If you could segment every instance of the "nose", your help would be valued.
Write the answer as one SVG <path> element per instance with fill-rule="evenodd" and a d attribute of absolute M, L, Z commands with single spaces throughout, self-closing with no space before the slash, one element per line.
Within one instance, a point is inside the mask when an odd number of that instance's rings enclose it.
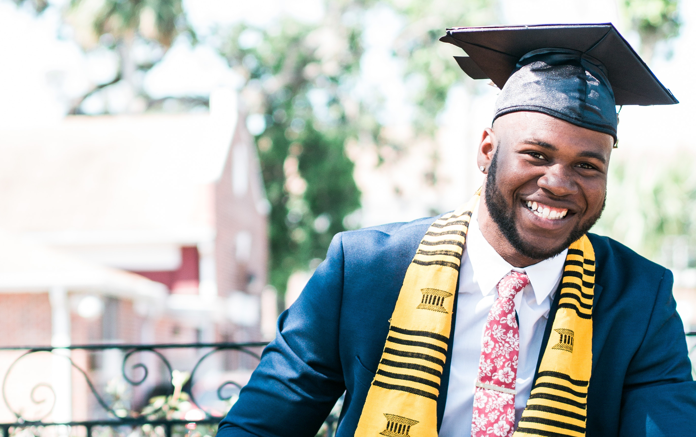
<path fill-rule="evenodd" d="M 546 171 L 537 181 L 538 186 L 553 195 L 559 197 L 575 194 L 578 192 L 578 187 L 570 170 L 566 169 L 564 165 L 557 164 L 546 168 Z"/>

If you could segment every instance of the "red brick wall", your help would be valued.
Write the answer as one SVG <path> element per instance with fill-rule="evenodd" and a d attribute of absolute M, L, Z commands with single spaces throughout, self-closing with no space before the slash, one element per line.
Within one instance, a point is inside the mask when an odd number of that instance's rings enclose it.
<path fill-rule="evenodd" d="M 2 333 L 0 337 L 0 346 L 50 345 L 52 328 L 51 321 L 51 308 L 48 293 L 21 293 L 16 294 L 0 294 L 0 321 L 2 321 Z"/>
<path fill-rule="evenodd" d="M 139 315 L 135 312 L 133 302 L 129 300 L 119 300 L 119 312 L 118 317 L 119 329 L 118 329 L 120 340 L 129 343 L 141 343 L 143 322 L 143 317 Z"/>
<path fill-rule="evenodd" d="M 216 186 L 216 263 L 218 292 L 221 297 L 227 297 L 231 291 L 243 291 L 257 296 L 267 283 L 267 259 L 268 255 L 267 228 L 267 216 L 258 212 L 258 204 L 263 198 L 263 189 L 256 157 L 254 140 L 246 130 L 244 114 L 240 114 L 232 143 L 222 175 Z M 233 192 L 232 177 L 234 150 L 236 144 L 245 144 L 249 149 L 247 154 L 248 160 L 245 164 L 248 169 L 248 188 L 244 196 L 238 196 Z M 240 263 L 236 256 L 237 234 L 243 230 L 251 234 L 251 249 L 248 262 Z M 231 338 L 236 338 L 237 327 L 225 326 L 219 334 Z M 248 332 L 243 337 L 259 338 L 258 328 L 244 328 Z"/>
<path fill-rule="evenodd" d="M 101 318 L 90 319 L 86 319 L 76 314 L 71 314 L 71 343 L 80 345 L 85 344 L 103 343 L 102 330 L 102 323 Z"/>
<path fill-rule="evenodd" d="M 2 326 L 0 337 L 0 346 L 47 346 L 51 344 L 52 326 L 52 312 L 48 292 L 42 293 L 0 293 L 0 319 Z M 94 319 L 85 319 L 71 312 L 71 343 L 76 345 L 100 343 L 118 341 L 128 343 L 141 343 L 143 338 L 142 334 L 145 321 L 144 317 L 138 314 L 134 307 L 134 303 L 130 300 L 112 299 L 114 307 L 113 320 L 105 320 L 106 314 Z M 157 330 L 154 341 L 171 341 L 176 337 Z M 104 332 L 109 329 L 105 324 L 114 323 L 111 331 L 115 338 L 104 339 Z M 182 341 L 194 341 L 188 337 Z M 72 293 L 68 296 L 75 297 Z"/>

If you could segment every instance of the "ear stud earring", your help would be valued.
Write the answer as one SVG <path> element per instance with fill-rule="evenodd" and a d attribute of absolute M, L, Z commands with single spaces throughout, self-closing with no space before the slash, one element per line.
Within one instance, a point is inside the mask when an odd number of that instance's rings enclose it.
<path fill-rule="evenodd" d="M 480 166 L 479 168 L 481 172 L 484 172 L 485 171 L 485 167 L 484 166 Z"/>

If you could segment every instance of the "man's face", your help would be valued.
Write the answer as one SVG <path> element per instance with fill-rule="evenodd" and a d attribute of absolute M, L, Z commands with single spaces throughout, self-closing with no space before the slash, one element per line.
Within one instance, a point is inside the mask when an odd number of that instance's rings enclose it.
<path fill-rule="evenodd" d="M 484 200 L 479 219 L 484 236 L 507 261 L 519 267 L 529 265 L 558 254 L 590 229 L 602 213 L 605 201 L 607 173 L 613 138 L 609 135 L 576 126 L 544 114 L 532 112 L 516 112 L 497 118 L 492 130 L 485 132 L 479 153 L 479 160 L 487 169 Z"/>

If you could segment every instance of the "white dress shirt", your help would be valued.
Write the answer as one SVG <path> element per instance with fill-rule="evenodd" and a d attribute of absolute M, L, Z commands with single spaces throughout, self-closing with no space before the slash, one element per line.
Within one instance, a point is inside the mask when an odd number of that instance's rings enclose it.
<path fill-rule="evenodd" d="M 497 284 L 510 270 L 525 271 L 531 282 L 514 299 L 515 307 L 519 320 L 520 347 L 516 386 L 517 393 L 515 398 L 516 422 L 518 422 L 529 397 L 539 354 L 554 292 L 560 282 L 567 249 L 559 255 L 523 269 L 515 268 L 505 261 L 485 239 L 479 228 L 477 219 L 478 207 L 473 212 L 460 269 L 457 310 L 447 400 L 439 437 L 471 437 L 473 401 L 484 327 L 490 310 L 497 297 Z"/>

